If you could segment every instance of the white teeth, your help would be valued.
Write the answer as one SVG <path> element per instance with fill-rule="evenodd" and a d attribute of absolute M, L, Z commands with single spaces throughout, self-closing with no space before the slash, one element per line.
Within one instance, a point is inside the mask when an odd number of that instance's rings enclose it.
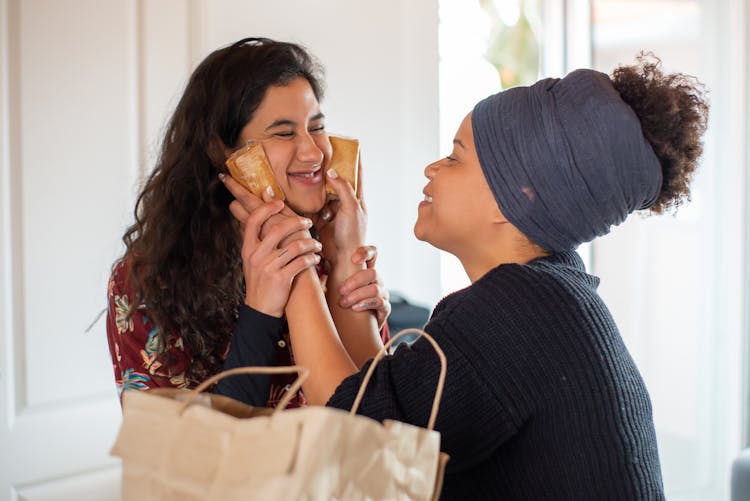
<path fill-rule="evenodd" d="M 312 178 L 316 175 L 318 171 L 317 170 L 315 171 L 303 173 L 301 173 L 303 172 L 297 173 L 291 174 L 298 177 L 308 178 Z"/>
<path fill-rule="evenodd" d="M 425 201 L 431 203 L 433 202 L 431 201 L 433 201 L 431 196 L 425 195 L 424 200 Z"/>

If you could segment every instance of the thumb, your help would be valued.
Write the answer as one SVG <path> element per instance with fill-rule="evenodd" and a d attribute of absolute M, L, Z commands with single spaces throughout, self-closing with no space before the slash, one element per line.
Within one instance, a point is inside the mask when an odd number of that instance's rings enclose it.
<path fill-rule="evenodd" d="M 342 179 L 334 169 L 329 169 L 326 173 L 327 177 L 327 182 L 334 190 L 338 196 L 343 210 L 348 212 L 356 209 L 358 202 L 353 188 L 349 183 Z"/>

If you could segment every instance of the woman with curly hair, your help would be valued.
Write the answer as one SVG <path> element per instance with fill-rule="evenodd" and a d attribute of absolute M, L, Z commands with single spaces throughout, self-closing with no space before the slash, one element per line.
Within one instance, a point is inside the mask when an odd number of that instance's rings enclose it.
<path fill-rule="evenodd" d="M 427 181 L 414 230 L 417 238 L 458 256 L 472 283 L 438 303 L 425 330 L 433 336 L 447 356 L 447 377 L 435 428 L 441 433 L 442 449 L 450 455 L 441 499 L 586 500 L 660 500 L 664 495 L 650 398 L 642 378 L 597 290 L 599 278 L 587 274 L 575 247 L 608 232 L 635 210 L 658 214 L 675 209 L 689 198 L 689 185 L 701 152 L 708 111 L 701 85 L 689 76 L 662 73 L 658 60 L 642 55 L 638 65 L 617 68 L 612 76 L 586 69 L 495 94 L 476 104 L 456 132 L 452 154 L 425 167 Z M 310 403 L 350 409 L 369 364 L 360 368 L 346 361 L 346 351 L 332 329 L 317 280 L 304 272 L 290 296 L 287 310 L 291 336 L 300 365 L 326 360 L 304 383 Z M 377 420 L 394 419 L 425 426 L 430 412 L 440 365 L 430 343 L 420 340 L 385 357 L 376 367 L 358 411 Z M 230 179 L 224 180 L 243 208 L 234 214 L 247 221 L 245 241 L 254 244 L 249 256 L 264 254 L 264 241 L 253 236 L 276 208 L 271 203 L 262 204 Z M 349 188 L 332 178 L 343 204 L 337 217 L 354 219 L 359 209 Z M 238 332 L 237 344 L 248 347 L 263 337 L 257 333 Z M 254 260 L 245 260 L 245 268 L 259 267 Z"/>
<path fill-rule="evenodd" d="M 283 316 L 283 309 L 268 308 L 269 303 L 284 303 L 295 274 L 310 267 L 327 283 L 330 312 L 355 363 L 364 363 L 359 353 L 381 347 L 381 334 L 387 336 L 388 297 L 372 265 L 376 252 L 374 247 L 336 248 L 335 224 L 326 225 L 336 207 L 327 204 L 323 170 L 332 153 L 319 103 L 323 95 L 322 68 L 298 45 L 259 38 L 247 38 L 211 53 L 194 71 L 167 127 L 159 159 L 137 198 L 134 224 L 124 233 L 125 254 L 114 266 L 108 288 L 109 302 L 107 332 L 118 389 L 144 389 L 159 387 L 192 388 L 221 369 L 236 366 L 236 359 L 226 357 L 234 328 L 259 329 Z M 232 197 L 216 175 L 224 171 L 228 155 L 251 140 L 262 142 L 277 180 L 285 192 L 291 223 L 303 238 L 289 248 L 274 278 L 281 278 L 280 286 L 258 277 L 256 287 L 249 287 L 242 266 L 242 228 L 228 210 Z M 270 381 L 258 376 L 247 382 L 261 396 L 251 401 L 255 405 L 274 405 L 289 380 L 283 375 Z M 279 324 L 274 351 L 263 361 L 265 365 L 289 365 L 293 360 L 287 329 Z M 234 397 L 238 379 L 226 379 L 216 390 Z M 321 233 L 323 245 L 307 232 Z M 294 401 L 297 406 L 305 402 L 301 392 Z M 346 282 L 348 294 L 340 295 L 340 288 Z"/>

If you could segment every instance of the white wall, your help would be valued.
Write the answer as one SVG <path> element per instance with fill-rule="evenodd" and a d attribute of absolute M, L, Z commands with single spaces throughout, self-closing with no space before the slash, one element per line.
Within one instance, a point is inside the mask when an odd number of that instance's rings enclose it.
<path fill-rule="evenodd" d="M 438 252 L 414 240 L 411 231 L 423 184 L 422 169 L 438 155 L 437 68 L 437 8 L 435 0 L 360 2 L 343 1 L 133 0 L 0 0 L 0 499 L 117 499 L 116 462 L 107 456 L 120 420 L 102 321 L 86 335 L 83 331 L 105 305 L 109 265 L 122 250 L 120 238 L 129 221 L 139 180 L 151 167 L 161 131 L 192 68 L 212 49 L 245 36 L 268 36 L 303 42 L 328 68 L 328 96 L 323 105 L 330 129 L 361 138 L 366 171 L 366 195 L 370 211 L 370 241 L 380 247 L 379 268 L 390 287 L 429 305 L 439 298 Z"/>

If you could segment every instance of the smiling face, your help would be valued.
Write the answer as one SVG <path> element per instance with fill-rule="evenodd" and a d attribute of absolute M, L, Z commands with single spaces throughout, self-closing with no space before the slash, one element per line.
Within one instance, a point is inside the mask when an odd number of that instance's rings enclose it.
<path fill-rule="evenodd" d="M 262 101 L 250 120 L 242 130 L 237 146 L 241 146 L 252 140 L 262 142 L 265 151 L 274 174 L 286 197 L 288 205 L 299 214 L 306 215 L 315 214 L 323 208 L 326 198 L 323 170 L 331 155 L 331 147 L 324 125 L 324 117 L 320 110 L 320 106 L 308 81 L 301 77 L 293 80 L 286 85 L 269 87 Z"/>
<path fill-rule="evenodd" d="M 427 242 L 438 248 L 452 253 L 461 259 L 473 246 L 482 244 L 495 224 L 506 222 L 499 209 L 482 171 L 474 144 L 471 120 L 471 113 L 462 122 L 455 136 L 452 154 L 427 166 L 424 172 L 429 181 L 423 191 L 425 198 L 419 205 L 417 221 L 414 228 L 415 237 Z"/>

